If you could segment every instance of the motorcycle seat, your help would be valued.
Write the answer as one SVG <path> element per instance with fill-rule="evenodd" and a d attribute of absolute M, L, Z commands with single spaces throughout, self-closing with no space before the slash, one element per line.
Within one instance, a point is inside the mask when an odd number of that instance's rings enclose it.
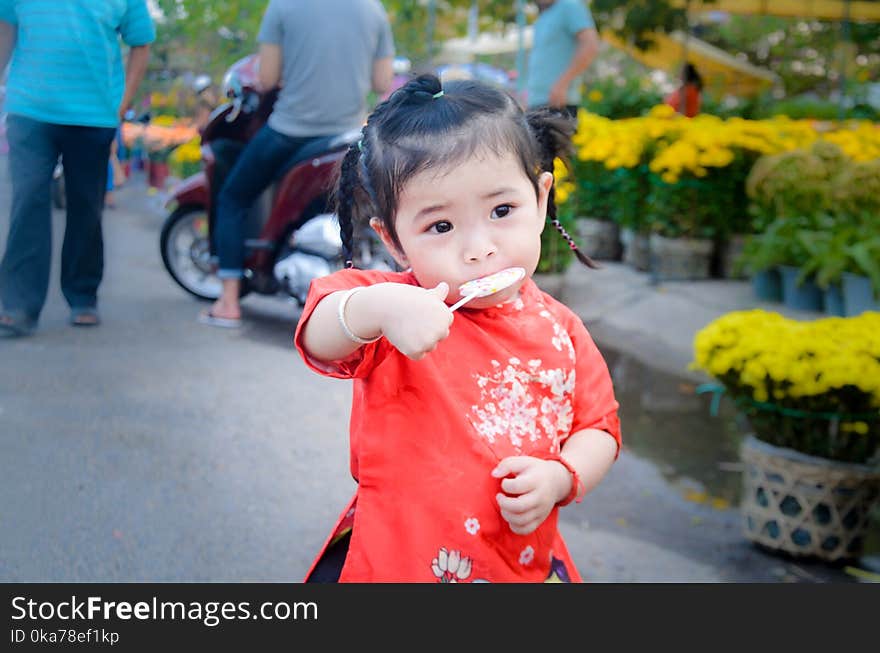
<path fill-rule="evenodd" d="M 300 149 L 282 166 L 280 170 L 279 178 L 294 166 L 302 162 L 322 155 L 331 152 L 350 147 L 352 143 L 354 143 L 361 138 L 361 131 L 359 129 L 349 131 L 341 134 L 337 134 L 319 138 L 309 143 Z"/>

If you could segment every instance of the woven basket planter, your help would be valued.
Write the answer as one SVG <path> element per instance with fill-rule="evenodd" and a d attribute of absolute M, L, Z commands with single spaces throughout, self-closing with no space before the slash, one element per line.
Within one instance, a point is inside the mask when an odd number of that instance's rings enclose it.
<path fill-rule="evenodd" d="M 576 220 L 576 228 L 578 241 L 581 251 L 594 260 L 619 260 L 621 255 L 620 228 L 615 222 L 586 217 L 581 217 Z"/>
<path fill-rule="evenodd" d="M 648 235 L 624 228 L 620 232 L 620 239 L 623 247 L 622 258 L 624 263 L 638 271 L 648 271 L 650 268 L 650 248 Z"/>
<path fill-rule="evenodd" d="M 650 255 L 650 270 L 653 278 L 660 281 L 696 280 L 709 278 L 714 244 L 712 240 L 706 239 L 682 238 L 668 238 L 652 233 L 649 239 Z"/>
<path fill-rule="evenodd" d="M 740 234 L 734 234 L 727 239 L 722 245 L 718 253 L 719 257 L 719 268 L 720 276 L 725 279 L 735 279 L 742 280 L 747 278 L 745 271 L 734 271 L 735 263 L 742 253 L 746 242 L 747 236 Z"/>
<path fill-rule="evenodd" d="M 862 552 L 872 506 L 880 496 L 880 469 L 864 465 L 839 462 L 807 455 L 785 448 L 773 446 L 750 436 L 743 442 L 740 455 L 744 464 L 742 508 L 744 535 L 750 540 L 771 549 L 797 556 L 814 557 L 832 562 L 859 557 Z"/>

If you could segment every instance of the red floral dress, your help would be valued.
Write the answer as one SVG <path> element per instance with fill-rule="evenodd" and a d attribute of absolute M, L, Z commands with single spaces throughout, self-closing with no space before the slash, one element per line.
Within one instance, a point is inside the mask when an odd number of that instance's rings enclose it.
<path fill-rule="evenodd" d="M 500 460 L 511 455 L 554 456 L 570 434 L 589 427 L 606 431 L 621 443 L 616 402 L 607 366 L 580 319 L 566 307 L 539 290 L 529 278 L 515 300 L 492 308 L 456 311 L 449 337 L 424 359 L 415 361 L 399 353 L 385 338 L 362 347 L 346 360 L 327 365 L 307 357 L 302 346 L 302 329 L 318 302 L 329 294 L 356 286 L 388 281 L 417 285 L 411 273 L 346 270 L 313 281 L 294 342 L 309 367 L 323 375 L 354 380 L 350 433 L 351 472 L 358 484 L 355 496 L 342 513 L 323 550 L 343 533 L 352 534 L 339 582 L 504 582 L 581 581 L 557 527 L 558 508 L 530 535 L 515 535 L 502 517 L 495 498 L 501 482 L 490 474 Z"/>

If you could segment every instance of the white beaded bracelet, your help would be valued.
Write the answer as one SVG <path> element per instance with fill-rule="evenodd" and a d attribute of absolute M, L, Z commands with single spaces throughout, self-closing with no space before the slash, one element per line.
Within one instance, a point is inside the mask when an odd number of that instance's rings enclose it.
<path fill-rule="evenodd" d="M 369 339 L 362 338 L 353 333 L 347 324 L 345 318 L 345 309 L 349 300 L 355 293 L 363 288 L 362 286 L 356 286 L 344 292 L 338 304 L 338 317 L 340 325 L 346 337 L 352 341 L 359 344 L 369 344 L 379 340 L 382 336 L 381 334 L 375 338 Z"/>

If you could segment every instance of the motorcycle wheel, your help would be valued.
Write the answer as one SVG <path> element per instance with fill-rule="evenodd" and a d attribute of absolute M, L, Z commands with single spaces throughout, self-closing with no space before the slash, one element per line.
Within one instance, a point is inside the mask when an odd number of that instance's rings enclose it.
<path fill-rule="evenodd" d="M 163 225 L 160 238 L 160 247 L 163 264 L 168 272 L 177 284 L 186 291 L 201 300 L 214 301 L 221 295 L 222 283 L 216 274 L 216 267 L 211 260 L 208 230 L 208 213 L 203 207 L 193 206 L 181 206 L 170 214 Z M 248 293 L 247 283 L 243 280 L 241 297 Z"/>

